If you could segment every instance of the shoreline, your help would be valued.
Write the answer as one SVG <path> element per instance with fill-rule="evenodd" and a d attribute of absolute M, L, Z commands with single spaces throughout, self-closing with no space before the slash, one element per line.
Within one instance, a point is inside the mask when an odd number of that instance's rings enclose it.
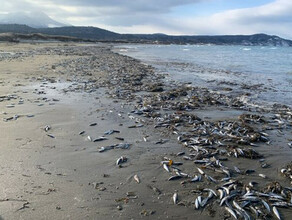
<path fill-rule="evenodd" d="M 220 179 L 227 177 L 223 170 L 229 170 L 231 179 L 237 182 L 230 185 L 241 192 L 235 198 L 239 200 L 250 181 L 258 182 L 250 189 L 257 191 L 271 190 L 275 188 L 271 183 L 277 181 L 284 187 L 291 187 L 290 180 L 280 173 L 281 169 L 291 161 L 291 149 L 287 143 L 291 143 L 291 109 L 272 109 L 268 111 L 261 109 L 248 107 L 237 99 L 186 84 L 167 84 L 161 75 L 156 74 L 154 68 L 145 65 L 135 59 L 112 52 L 110 45 L 99 44 L 92 47 L 75 44 L 16 44 L 12 45 L 0 44 L 0 48 L 9 51 L 22 51 L 16 56 L 1 60 L 0 96 L 3 96 L 0 106 L 6 113 L 1 112 L 1 117 L 0 128 L 4 133 L 0 134 L 2 155 L 1 156 L 2 177 L 5 181 L 0 184 L 3 189 L 1 197 L 2 218 L 47 219 L 85 219 L 108 219 L 116 217 L 123 219 L 153 218 L 158 219 L 176 219 L 183 216 L 187 220 L 195 217 L 207 219 L 221 219 L 230 215 L 218 202 L 218 198 L 210 198 L 205 207 L 195 210 L 195 199 L 199 196 L 206 198 L 209 194 L 202 189 L 207 188 L 215 190 L 227 182 Z M 164 171 L 161 161 L 169 160 L 184 163 L 177 167 L 169 165 L 170 173 Z M 291 209 L 277 208 L 284 220 L 292 216 Z M 189 182 L 196 176 L 200 176 L 198 168 L 204 171 L 201 182 Z M 117 159 L 123 156 L 128 159 L 120 167 L 116 165 Z M 172 197 L 175 191 L 178 195 L 178 204 L 173 204 Z M 171 176 L 177 176 L 178 180 L 168 181 Z M 139 177 L 140 183 L 135 182 L 134 175 Z M 102 146 L 109 150 L 99 152 Z M 260 209 L 265 213 L 265 207 L 261 204 Z M 129 148 L 118 143 L 130 144 Z M 51 128 L 47 131 L 43 130 L 47 125 Z M 267 178 L 262 178 L 258 174 L 265 174 Z M 97 141 L 101 136 L 107 139 Z M 223 165 L 218 167 L 214 161 Z M 270 183 L 270 189 L 265 188 Z M 255 218 L 249 209 L 249 214 Z M 234 167 L 240 170 L 239 174 Z"/>

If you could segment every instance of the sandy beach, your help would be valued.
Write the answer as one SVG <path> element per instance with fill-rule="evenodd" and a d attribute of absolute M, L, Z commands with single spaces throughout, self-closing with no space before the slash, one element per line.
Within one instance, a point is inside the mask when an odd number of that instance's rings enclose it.
<path fill-rule="evenodd" d="M 224 185 L 231 192 L 230 205 L 234 199 L 239 203 L 249 200 L 242 197 L 249 190 L 258 199 L 246 205 L 246 211 L 252 220 L 256 218 L 253 208 L 260 210 L 258 219 L 276 219 L 271 207 L 276 207 L 283 219 L 292 219 L 291 197 L 292 193 L 289 165 L 292 154 L 292 111 L 286 106 L 278 105 L 267 108 L 251 106 L 239 100 L 237 96 L 220 94 L 188 83 L 165 82 L 162 75 L 156 73 L 154 68 L 143 64 L 135 59 L 112 52 L 111 45 L 105 44 L 92 45 L 72 43 L 0 43 L 0 172 L 1 176 L 0 189 L 0 215 L 2 219 L 216 219 L 234 219 L 224 204 L 220 205 L 219 190 Z M 207 203 L 196 209 L 196 201 L 200 195 Z M 283 196 L 277 201 L 271 200 L 274 194 Z M 262 200 L 266 201 L 271 209 L 269 213 Z M 275 202 L 285 202 L 287 207 L 281 207 Z M 210 189 L 216 191 L 216 195 L 211 195 Z M 200 176 L 200 182 L 193 179 Z M 173 199 L 175 193 L 178 197 Z"/>

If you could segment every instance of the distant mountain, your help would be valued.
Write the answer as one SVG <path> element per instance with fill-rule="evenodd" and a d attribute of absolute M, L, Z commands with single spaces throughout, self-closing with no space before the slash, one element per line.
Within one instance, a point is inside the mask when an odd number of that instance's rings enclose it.
<path fill-rule="evenodd" d="M 35 12 L 15 12 L 7 14 L 4 14 L 0 15 L 0 24 L 20 24 L 29 26 L 35 28 L 40 28 L 57 27 L 68 26 L 52 19 L 49 16 L 42 12 L 38 12 L 34 11 Z"/>
<path fill-rule="evenodd" d="M 91 41 L 114 42 L 137 43 L 144 43 L 167 44 L 203 44 L 226 45 L 234 45 L 257 46 L 292 46 L 292 41 L 275 36 L 263 34 L 245 35 L 229 35 L 207 36 L 200 35 L 194 36 L 174 36 L 162 34 L 120 34 L 102 29 L 94 27 L 80 27 L 72 26 L 49 28 L 33 28 L 26 25 L 6 25 L 0 24 L 0 33 L 9 33 L 7 32 L 26 34 L 31 34 L 36 33 L 54 36 L 60 36 L 64 39 L 67 39 L 66 36 L 70 39 L 74 38 L 75 39 Z"/>
<path fill-rule="evenodd" d="M 74 26 L 66 26 L 68 27 L 50 28 L 42 28 L 37 30 L 41 33 L 56 35 L 60 35 L 74 37 L 89 40 L 116 40 L 122 37 L 121 36 L 121 35 L 117 33 L 98 28 L 94 27 L 86 27 L 80 26 L 82 27 Z"/>

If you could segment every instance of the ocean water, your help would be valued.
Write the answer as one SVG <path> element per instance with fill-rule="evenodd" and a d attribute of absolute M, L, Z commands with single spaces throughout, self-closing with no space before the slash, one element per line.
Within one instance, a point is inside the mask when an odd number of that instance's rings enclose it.
<path fill-rule="evenodd" d="M 167 80 L 174 80 L 182 82 L 191 82 L 195 86 L 205 87 L 218 92 L 226 92 L 226 88 L 231 88 L 233 93 L 250 93 L 249 100 L 251 102 L 263 104 L 272 104 L 277 103 L 292 106 L 292 47 L 244 46 L 225 46 L 203 45 L 139 45 L 120 45 L 114 49 L 119 53 L 139 59 L 144 63 L 152 65 L 161 73 L 167 74 Z"/>

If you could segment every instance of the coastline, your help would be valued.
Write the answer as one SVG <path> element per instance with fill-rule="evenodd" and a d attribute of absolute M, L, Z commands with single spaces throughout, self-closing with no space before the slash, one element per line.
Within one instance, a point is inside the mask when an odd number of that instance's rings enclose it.
<path fill-rule="evenodd" d="M 195 164 L 194 160 L 217 157 L 231 173 L 231 178 L 237 181 L 238 189 L 252 181 L 258 182 L 254 189 L 261 191 L 272 182 L 277 181 L 284 187 L 291 187 L 290 180 L 280 173 L 281 169 L 291 161 L 291 149 L 287 143 L 291 143 L 291 110 L 282 105 L 268 110 L 248 107 L 239 100 L 187 84 L 167 83 L 163 80 L 163 75 L 156 74 L 154 69 L 132 58 L 112 52 L 110 45 L 98 44 L 94 46 L 67 43 L 37 44 L 12 44 L 0 43 L 0 50 L 14 52 L 1 60 L 0 106 L 2 111 L 0 126 L 2 180 L 1 209 L 5 210 L 0 214 L 3 219 L 19 218 L 30 219 L 108 219 L 117 217 L 121 219 L 137 219 L 145 217 L 159 219 L 189 219 L 197 217 L 207 219 L 220 219 L 230 215 L 213 199 L 203 208 L 195 211 L 194 200 L 199 195 L 207 197 L 203 189 L 207 187 L 214 190 L 224 183 L 218 180 L 227 176 L 223 173 L 217 173 L 203 164 Z M 239 138 L 230 136 L 231 141 L 223 141 L 224 138 L 209 133 L 220 122 L 234 123 L 245 128 L 246 132 L 232 133 Z M 169 176 L 177 175 L 166 172 L 161 164 L 167 158 L 175 162 L 183 162 L 179 169 L 191 177 L 182 177 L 178 180 L 168 181 Z M 198 167 L 219 181 L 215 183 L 204 178 L 200 182 L 192 183 L 190 179 L 199 174 Z M 244 149 L 253 149 L 244 156 L 235 157 L 233 153 L 237 146 Z M 292 215 L 292 210 L 279 208 L 282 218 L 289 219 Z M 198 146 L 208 150 L 210 155 L 202 154 L 187 146 Z M 119 167 L 115 162 L 123 155 L 128 160 Z M 119 149 L 119 143 L 130 143 L 129 149 Z M 172 195 L 178 193 L 178 205 L 173 204 Z M 93 142 L 89 140 L 88 135 L 93 140 L 103 136 L 106 140 Z M 138 175 L 140 184 L 133 179 L 134 175 Z M 101 147 L 108 147 L 108 151 L 100 152 Z M 240 169 L 241 173 L 235 172 L 234 165 Z M 110 130 L 117 131 L 112 134 L 104 134 Z M 257 135 L 267 133 L 266 139 Z M 265 174 L 267 178 L 262 178 L 257 174 Z M 255 170 L 251 174 L 244 172 L 248 170 Z M 246 143 L 239 142 L 243 136 Z M 216 148 L 223 151 L 216 154 Z M 47 124 L 51 129 L 45 131 Z M 266 161 L 259 162 L 260 157 Z M 205 144 L 199 143 L 208 139 Z M 265 163 L 267 168 L 261 167 Z M 81 130 L 86 132 L 80 135 Z M 195 138 L 198 142 L 192 143 Z M 178 156 L 183 151 L 184 155 Z"/>

